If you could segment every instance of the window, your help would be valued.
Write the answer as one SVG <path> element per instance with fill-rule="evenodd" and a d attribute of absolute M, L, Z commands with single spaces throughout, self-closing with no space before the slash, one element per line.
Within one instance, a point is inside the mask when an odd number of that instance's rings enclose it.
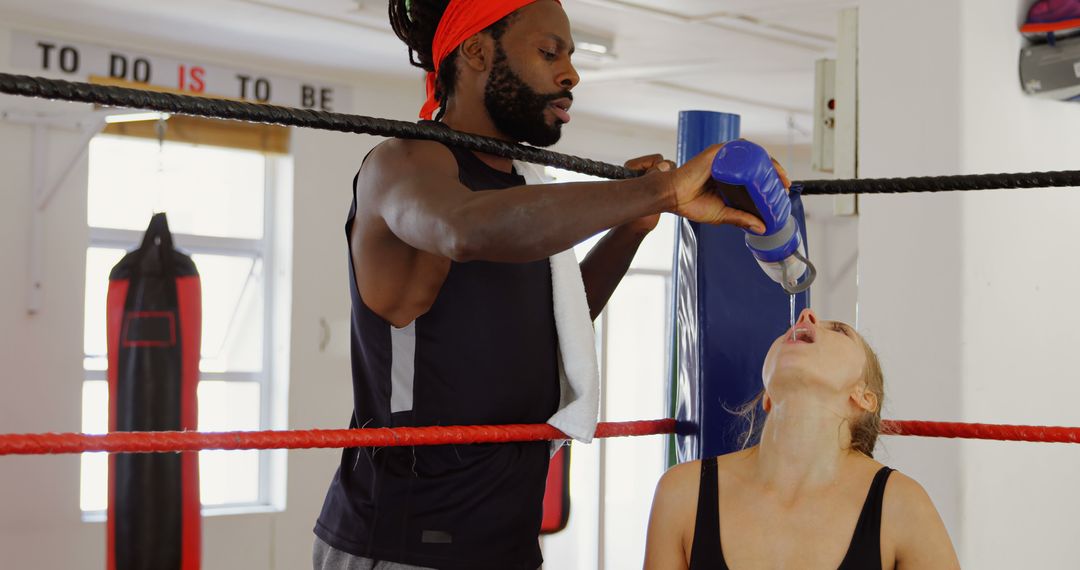
<path fill-rule="evenodd" d="M 643 241 L 631 266 L 596 323 L 598 354 L 601 371 L 601 421 L 621 421 L 665 418 L 672 416 L 667 404 L 671 378 L 670 355 L 670 329 L 671 283 L 676 217 L 664 213 L 657 228 Z M 667 467 L 667 438 L 655 437 L 598 439 L 591 446 L 573 445 L 571 487 L 572 514 L 566 531 L 544 539 L 546 560 L 551 567 L 616 569 L 639 567 L 644 557 L 644 541 L 627 543 L 626 536 L 645 537 L 652 496 L 642 489 L 652 489 Z M 599 180 L 593 177 L 548 167 L 548 173 L 559 182 Z M 574 249 L 580 261 L 602 237 L 602 233 Z"/>
<path fill-rule="evenodd" d="M 275 247 L 273 219 L 289 219 L 277 212 L 283 190 L 278 181 L 287 181 L 288 158 L 254 151 L 123 136 L 100 135 L 91 142 L 89 156 L 88 210 L 89 244 L 87 251 L 84 330 L 85 380 L 83 387 L 82 429 L 87 433 L 106 433 L 108 425 L 108 400 L 105 314 L 109 272 L 127 251 L 138 245 L 153 212 L 166 212 L 175 243 L 193 258 L 201 277 L 203 295 L 200 382 L 198 387 L 199 429 L 203 431 L 257 430 L 283 426 L 284 418 L 276 417 L 272 400 L 280 382 L 275 382 L 273 351 L 276 320 L 288 320 L 275 312 Z M 272 477 L 281 461 L 279 451 L 205 451 L 200 453 L 200 490 L 203 507 L 243 507 L 282 506 L 275 490 L 282 485 Z M 80 501 L 84 513 L 103 511 L 107 506 L 107 454 L 83 454 Z"/>

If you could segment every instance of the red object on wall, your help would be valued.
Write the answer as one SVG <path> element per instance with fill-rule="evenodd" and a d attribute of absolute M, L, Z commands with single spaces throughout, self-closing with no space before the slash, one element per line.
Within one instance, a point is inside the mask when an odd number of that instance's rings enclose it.
<path fill-rule="evenodd" d="M 569 480 L 570 468 L 570 446 L 566 445 L 561 448 L 550 461 L 543 507 L 543 515 L 541 529 L 541 534 L 553 534 L 562 530 L 567 526 L 570 510 Z"/>

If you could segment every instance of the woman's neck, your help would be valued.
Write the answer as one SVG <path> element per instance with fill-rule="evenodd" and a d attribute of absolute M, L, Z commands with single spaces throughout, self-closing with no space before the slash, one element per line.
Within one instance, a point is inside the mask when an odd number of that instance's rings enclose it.
<path fill-rule="evenodd" d="M 800 490 L 823 487 L 834 483 L 845 459 L 850 458 L 850 432 L 844 421 L 844 413 L 809 395 L 799 394 L 786 399 L 783 403 L 775 402 L 765 423 L 760 441 L 754 454 L 756 480 L 783 493 L 798 494 Z"/>

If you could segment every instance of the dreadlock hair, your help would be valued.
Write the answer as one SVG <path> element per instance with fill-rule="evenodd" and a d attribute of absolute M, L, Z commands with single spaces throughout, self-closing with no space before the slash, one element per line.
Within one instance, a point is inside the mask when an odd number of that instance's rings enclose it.
<path fill-rule="evenodd" d="M 433 41 L 439 24 L 450 0 L 389 0 L 389 19 L 395 33 L 407 46 L 411 65 L 418 67 L 428 72 L 434 72 L 435 66 L 433 59 Z M 436 79 L 435 97 L 441 106 L 434 120 L 441 120 L 454 93 L 457 76 L 457 64 L 458 51 L 454 50 L 441 61 Z M 484 30 L 497 42 L 501 40 L 514 14 L 512 13 Z"/>

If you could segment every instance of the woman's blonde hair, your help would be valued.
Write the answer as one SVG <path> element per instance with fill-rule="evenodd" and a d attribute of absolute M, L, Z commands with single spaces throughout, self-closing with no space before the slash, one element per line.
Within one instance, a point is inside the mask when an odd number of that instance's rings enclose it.
<path fill-rule="evenodd" d="M 875 408 L 871 411 L 864 411 L 850 422 L 851 448 L 872 458 L 876 442 L 881 430 L 881 411 L 884 400 L 884 378 L 879 359 L 867 342 L 859 336 L 865 355 L 865 363 L 861 379 L 865 383 L 866 389 L 875 395 Z M 762 409 L 762 403 L 766 393 L 764 388 L 757 396 L 736 410 L 737 414 L 745 418 L 749 425 L 748 429 L 743 433 L 741 445 L 745 448 L 756 444 L 759 440 L 766 417 Z"/>
<path fill-rule="evenodd" d="M 871 411 L 865 411 L 851 423 L 851 448 L 872 458 L 876 442 L 881 430 L 881 412 L 884 400 L 884 378 L 880 363 L 876 354 L 863 338 L 862 343 L 866 358 L 862 379 L 866 385 L 866 389 L 875 395 L 875 408 Z"/>

